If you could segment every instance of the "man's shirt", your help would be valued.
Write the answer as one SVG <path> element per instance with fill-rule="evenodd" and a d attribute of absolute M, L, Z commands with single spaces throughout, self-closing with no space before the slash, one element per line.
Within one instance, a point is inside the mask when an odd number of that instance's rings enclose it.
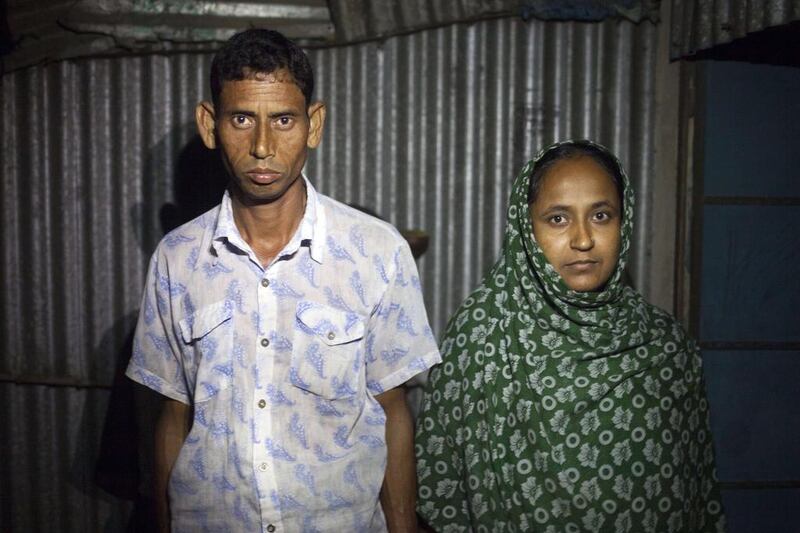
<path fill-rule="evenodd" d="M 426 317 L 417 270 L 406 242 L 392 226 L 321 195 L 306 180 L 307 207 L 296 234 L 265 270 L 235 227 L 228 192 L 220 206 L 166 235 L 151 259 L 128 376 L 168 397 L 194 407 L 194 422 L 172 471 L 169 488 L 174 531 L 384 531 L 385 523 L 378 499 L 386 465 L 385 415 L 374 396 L 399 385 L 441 360 Z"/>

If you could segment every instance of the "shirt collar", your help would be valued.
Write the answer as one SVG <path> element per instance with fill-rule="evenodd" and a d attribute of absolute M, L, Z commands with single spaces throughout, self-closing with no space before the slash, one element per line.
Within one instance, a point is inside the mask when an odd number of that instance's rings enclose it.
<path fill-rule="evenodd" d="M 324 245 L 327 231 L 324 207 L 320 202 L 318 194 L 305 175 L 301 175 L 306 187 L 306 206 L 304 214 L 297 231 L 284 249 L 284 254 L 296 252 L 301 245 L 307 245 L 312 259 L 318 263 L 322 264 L 324 253 Z M 230 193 L 226 190 L 223 196 L 213 233 L 211 245 L 218 256 L 222 247 L 227 243 L 247 253 L 251 253 L 251 249 L 241 236 L 234 222 Z"/>
<path fill-rule="evenodd" d="M 310 254 L 312 259 L 318 263 L 322 264 L 324 253 L 324 247 L 327 231 L 327 224 L 324 207 L 320 201 L 318 194 L 313 186 L 307 178 L 303 175 L 306 186 L 307 197 L 306 210 L 303 220 L 301 223 L 301 229 L 306 225 L 307 236 L 302 237 L 311 239 L 310 246 Z"/>

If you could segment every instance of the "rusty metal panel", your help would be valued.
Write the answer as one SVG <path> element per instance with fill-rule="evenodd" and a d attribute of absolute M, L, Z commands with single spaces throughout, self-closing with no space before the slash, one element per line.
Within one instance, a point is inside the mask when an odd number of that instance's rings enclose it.
<path fill-rule="evenodd" d="M 3 420 L 2 443 L 13 443 L 15 456 L 2 464 L 0 494 L 16 493 L 0 505 L 0 524 L 12 524 L 12 531 L 43 531 L 39 509 L 47 504 L 66 516 L 64 531 L 102 530 L 107 516 L 128 509 L 120 500 L 74 487 L 72 474 L 62 467 L 97 449 L 74 447 L 77 438 L 98 441 L 106 393 L 133 326 L 148 257 L 162 233 L 164 208 L 202 187 L 215 162 L 199 146 L 192 126 L 194 103 L 207 96 L 209 54 L 174 54 L 75 60 L 15 71 L 0 78 L 0 196 L 4 205 L 0 216 L 0 390 Z M 399 227 L 427 230 L 432 244 L 418 264 L 433 329 L 440 335 L 450 314 L 496 258 L 501 240 L 508 192 L 516 171 L 544 144 L 570 137 L 591 137 L 617 152 L 636 183 L 639 205 L 632 271 L 639 288 L 648 265 L 650 188 L 653 160 L 653 129 L 656 29 L 648 22 L 563 23 L 499 19 L 467 25 L 460 24 L 359 45 L 309 50 L 317 75 L 318 96 L 329 104 L 329 120 L 322 145 L 311 157 L 305 170 L 320 190 L 340 200 L 370 207 Z M 109 530 L 118 530 L 115 519 L 108 518 Z"/>
<path fill-rule="evenodd" d="M 394 0 L 328 0 L 336 30 L 336 41 L 342 43 L 384 38 L 416 30 L 426 29 L 458 22 L 465 22 L 503 16 L 516 15 L 524 19 L 588 21 L 598 22 L 610 18 L 621 18 L 638 23 L 646 20 L 658 22 L 659 0 L 574 0 L 570 2 L 555 0 L 409 0 L 401 2 Z"/>
<path fill-rule="evenodd" d="M 621 18 L 638 23 L 646 20 L 658 22 L 659 0 L 574 0 L 567 2 L 560 0 L 407 0 L 400 2 L 393 0 L 328 0 L 332 17 L 336 26 L 337 42 L 350 42 L 387 37 L 417 30 L 431 28 L 457 22 L 466 22 L 494 17 L 514 15 L 529 19 L 570 21 L 600 21 L 610 18 Z"/>
<path fill-rule="evenodd" d="M 748 34 L 800 20 L 800 0 L 672 0 L 671 35 L 670 57 L 674 59 L 693 55 L 700 51 L 744 37 Z"/>
<path fill-rule="evenodd" d="M 333 20 L 336 26 L 337 38 L 341 41 L 347 42 L 386 37 L 405 32 L 438 26 L 445 24 L 484 17 L 515 14 L 519 5 L 519 0 L 467 0 L 445 1 L 411 0 L 400 2 L 389 0 L 329 0 Z"/>
<path fill-rule="evenodd" d="M 62 59 L 118 54 L 166 52 L 193 52 L 212 51 L 237 31 L 247 27 L 269 27 L 303 43 L 331 43 L 334 38 L 334 28 L 326 0 L 50 0 L 46 2 L 27 0 L 8 0 L 8 24 L 14 49 L 7 57 L 0 59 L 4 71 L 11 71 L 38 63 Z"/>

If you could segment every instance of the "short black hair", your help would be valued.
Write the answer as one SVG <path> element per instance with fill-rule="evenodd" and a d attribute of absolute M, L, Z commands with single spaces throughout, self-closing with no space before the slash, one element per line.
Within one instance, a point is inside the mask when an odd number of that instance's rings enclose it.
<path fill-rule="evenodd" d="M 310 105 L 314 87 L 313 72 L 309 59 L 302 49 L 279 32 L 273 30 L 253 28 L 240 32 L 232 36 L 215 55 L 211 63 L 210 81 L 212 101 L 215 107 L 218 106 L 223 83 L 227 81 L 236 81 L 246 79 L 250 73 L 271 73 L 281 69 L 287 69 L 291 74 L 295 83 L 304 95 L 306 102 L 306 106 Z"/>
<path fill-rule="evenodd" d="M 542 157 L 535 162 L 530 179 L 527 198 L 528 206 L 536 201 L 543 177 L 554 164 L 562 160 L 575 159 L 582 157 L 590 157 L 604 169 L 611 178 L 619 195 L 620 206 L 624 206 L 624 182 L 623 171 L 617 159 L 609 152 L 589 140 L 577 140 L 561 143 L 547 151 Z"/>

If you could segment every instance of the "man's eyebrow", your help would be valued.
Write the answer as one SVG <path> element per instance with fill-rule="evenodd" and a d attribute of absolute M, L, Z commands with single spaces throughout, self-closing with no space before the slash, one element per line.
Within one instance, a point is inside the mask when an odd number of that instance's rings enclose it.
<path fill-rule="evenodd" d="M 255 117 L 256 113 L 252 111 L 246 110 L 236 109 L 232 109 L 227 111 L 228 116 L 229 115 L 244 115 L 250 117 Z"/>
<path fill-rule="evenodd" d="M 283 110 L 285 111 L 280 111 L 269 113 L 268 116 L 270 118 L 278 118 L 287 116 L 290 117 L 295 117 L 300 115 L 297 111 L 291 110 Z"/>
<path fill-rule="evenodd" d="M 271 119 L 283 117 L 295 117 L 300 116 L 300 112 L 293 110 L 280 110 L 268 114 L 267 116 Z M 231 109 L 227 111 L 227 115 L 242 115 L 250 117 L 255 117 L 258 115 L 255 111 L 240 109 Z"/>

